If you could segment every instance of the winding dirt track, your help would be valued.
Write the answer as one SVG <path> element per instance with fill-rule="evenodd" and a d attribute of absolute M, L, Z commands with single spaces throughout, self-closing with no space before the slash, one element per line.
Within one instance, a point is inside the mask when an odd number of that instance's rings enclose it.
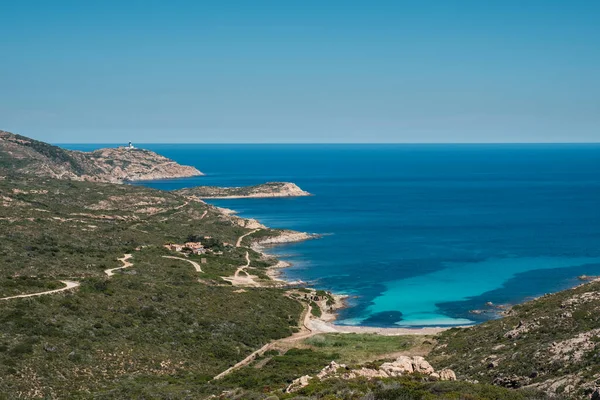
<path fill-rule="evenodd" d="M 60 292 L 76 288 L 76 287 L 80 286 L 80 283 L 78 282 L 62 280 L 60 282 L 64 283 L 66 285 L 64 288 L 47 291 L 29 294 L 26 294 L 0 298 L 0 300 L 5 300 L 17 298 L 24 298 L 38 296 Z"/>
<path fill-rule="evenodd" d="M 250 263 L 249 252 L 246 252 L 245 256 L 246 262 L 246 264 L 242 266 L 238 267 L 234 275 L 237 279 L 239 277 L 239 273 L 243 271 L 245 275 L 248 275 L 248 273 L 244 270 L 250 266 Z"/>
<path fill-rule="evenodd" d="M 109 277 L 114 275 L 113 271 L 122 269 L 130 267 L 134 264 L 126 260 L 130 259 L 132 256 L 132 254 L 126 254 L 123 256 L 124 257 L 117 259 L 123 263 L 123 267 L 111 268 L 113 269 L 108 269 L 104 271 Z"/>
<path fill-rule="evenodd" d="M 250 260 L 249 253 L 250 252 L 246 251 L 245 258 L 247 263 L 237 268 L 233 276 L 227 277 L 222 278 L 232 283 L 232 285 L 236 286 L 257 287 L 261 286 L 260 283 L 255 281 L 253 276 L 248 273 L 247 268 L 250 267 Z"/>
<path fill-rule="evenodd" d="M 1 298 L 0 300 L 6 300 L 18 298 L 24 298 L 56 293 L 61 292 L 79 287 L 81 283 L 73 281 L 62 280 L 60 281 L 66 285 L 64 288 L 41 292 L 36 293 L 19 295 Z M 108 269 L 104 271 L 109 277 L 114 275 L 113 271 L 129 267 L 133 265 L 133 263 L 126 261 L 132 257 L 132 254 L 125 254 L 124 257 L 117 259 L 123 263 L 123 266 L 111 269 Z"/>
<path fill-rule="evenodd" d="M 185 258 L 172 256 L 161 256 L 164 258 L 180 260 L 188 262 L 193 265 L 196 271 L 199 272 L 203 272 L 200 265 L 196 262 Z"/>
<path fill-rule="evenodd" d="M 310 327 L 310 319 L 312 308 L 309 303 L 303 317 L 301 330 L 291 336 L 273 341 L 261 347 L 233 366 L 215 376 L 212 380 L 216 380 L 220 379 L 234 371 L 251 363 L 256 357 L 261 355 L 278 344 L 281 343 L 290 343 L 305 339 L 318 333 L 317 331 L 313 331 Z"/>
<path fill-rule="evenodd" d="M 261 229 L 255 229 L 245 234 L 240 236 L 237 241 L 236 243 L 236 247 L 241 247 L 241 245 L 243 238 L 252 234 L 260 230 Z"/>

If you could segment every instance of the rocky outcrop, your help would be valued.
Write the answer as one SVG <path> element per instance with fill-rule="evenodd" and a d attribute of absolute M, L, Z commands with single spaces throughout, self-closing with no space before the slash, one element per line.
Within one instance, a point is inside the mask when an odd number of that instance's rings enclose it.
<path fill-rule="evenodd" d="M 414 357 L 400 356 L 395 361 L 382 364 L 380 369 L 388 374 L 388 376 L 400 376 L 405 374 L 418 373 L 425 375 L 431 375 L 435 373 L 434 369 L 423 357 L 417 356 Z M 441 375 L 436 376 L 441 379 Z M 447 373 L 445 376 L 449 376 Z"/>
<path fill-rule="evenodd" d="M 91 152 L 72 151 L 8 132 L 0 131 L 0 157 L 2 161 L 2 165 L 7 171 L 60 179 L 118 183 L 129 181 L 147 180 L 188 177 L 202 175 L 196 168 L 189 166 L 183 166 L 163 156 L 147 150 L 123 147 L 102 149 Z"/>
<path fill-rule="evenodd" d="M 393 362 L 388 362 L 381 365 L 380 369 L 387 373 L 390 376 L 398 376 L 404 374 L 415 372 L 414 371 L 412 360 L 410 357 L 402 356 Z"/>
<path fill-rule="evenodd" d="M 306 375 L 292 381 L 292 382 L 286 389 L 286 393 L 292 393 L 297 391 L 308 385 L 311 378 L 313 378 L 308 375 Z"/>
<path fill-rule="evenodd" d="M 419 356 L 414 356 L 412 360 L 413 369 L 415 373 L 427 374 L 427 375 L 431 374 L 435 372 L 434 369 L 424 358 Z"/>
<path fill-rule="evenodd" d="M 504 337 L 508 339 L 515 339 L 519 337 L 519 336 L 532 330 L 536 328 L 538 324 L 526 323 L 522 321 L 519 321 L 519 323 L 515 328 L 508 331 L 504 334 Z"/>
<path fill-rule="evenodd" d="M 552 355 L 550 360 L 560 362 L 566 365 L 576 363 L 582 360 L 586 353 L 588 353 L 596 348 L 597 341 L 600 334 L 600 329 L 594 329 L 590 331 L 582 333 L 572 338 L 563 341 L 550 343 L 549 352 Z"/>
<path fill-rule="evenodd" d="M 275 236 L 271 236 L 260 240 L 257 244 L 261 246 L 264 245 L 273 245 L 278 244 L 298 242 L 317 238 L 320 235 L 302 232 L 287 230 L 281 230 L 279 235 Z"/>
<path fill-rule="evenodd" d="M 338 364 L 334 360 L 313 377 L 306 375 L 295 380 L 287 387 L 286 392 L 294 392 L 308 385 L 311 379 L 325 380 L 333 377 L 337 377 L 343 379 L 354 379 L 359 377 L 363 377 L 369 379 L 397 377 L 410 374 L 417 374 L 429 376 L 430 379 L 446 381 L 456 380 L 456 375 L 452 370 L 445 368 L 436 373 L 433 367 L 422 357 L 418 356 L 413 357 L 403 356 L 399 356 L 395 361 L 383 363 L 379 369 L 369 368 L 362 367 L 358 369 L 352 369 L 344 364 Z"/>
<path fill-rule="evenodd" d="M 335 375 L 340 368 L 346 369 L 346 365 L 342 364 L 341 365 L 335 362 L 336 361 L 331 361 L 331 363 L 322 369 L 316 376 L 321 380 L 325 378 L 330 376 Z"/>
<path fill-rule="evenodd" d="M 198 176 L 203 174 L 194 167 L 181 165 L 170 159 L 148 150 L 137 149 L 122 148 L 112 148 L 102 149 L 89 153 L 81 153 L 77 156 L 82 156 L 85 161 L 90 160 L 91 166 L 95 171 L 88 178 L 98 178 L 102 180 L 113 182 L 134 181 L 165 179 Z"/>
<path fill-rule="evenodd" d="M 454 381 L 457 379 L 456 376 L 455 372 L 450 369 L 445 368 L 447 369 L 442 369 L 439 373 L 440 380 L 445 381 Z"/>
<path fill-rule="evenodd" d="M 311 194 L 303 190 L 294 183 L 284 182 L 270 182 L 265 184 L 243 187 L 228 187 L 230 188 L 219 187 L 203 186 L 179 190 L 180 193 L 190 196 L 196 196 L 200 198 L 229 199 L 240 198 L 260 198 L 283 197 L 295 197 L 310 196 Z"/>

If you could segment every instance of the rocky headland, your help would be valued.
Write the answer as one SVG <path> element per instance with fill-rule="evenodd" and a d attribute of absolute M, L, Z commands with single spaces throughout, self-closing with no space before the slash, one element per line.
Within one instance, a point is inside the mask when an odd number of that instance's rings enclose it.
<path fill-rule="evenodd" d="M 72 151 L 55 146 L 19 135 L 4 131 L 0 131 L 0 168 L 8 173 L 21 173 L 43 177 L 81 181 L 87 181 L 117 183 L 132 181 L 164 179 L 197 176 L 203 174 L 194 167 L 181 165 L 172 160 L 151 151 L 126 147 L 100 149 L 92 152 Z"/>
<path fill-rule="evenodd" d="M 244 187 L 225 187 L 203 186 L 179 190 L 178 192 L 184 195 L 193 196 L 206 199 L 224 199 L 247 198 L 264 198 L 295 197 L 310 196 L 311 194 L 303 190 L 294 183 L 286 182 L 270 182 L 263 184 Z"/>

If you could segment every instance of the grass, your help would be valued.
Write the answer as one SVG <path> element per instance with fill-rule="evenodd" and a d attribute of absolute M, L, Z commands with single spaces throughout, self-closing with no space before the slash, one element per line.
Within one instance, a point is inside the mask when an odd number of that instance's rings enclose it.
<path fill-rule="evenodd" d="M 373 334 L 347 334 L 330 333 L 316 335 L 304 340 L 303 343 L 311 347 L 315 352 L 332 353 L 336 353 L 338 358 L 334 359 L 339 363 L 351 364 L 355 364 L 373 360 L 392 357 L 398 353 L 403 352 L 414 351 L 414 354 L 420 354 L 433 346 L 433 342 L 426 337 L 422 336 L 407 335 L 403 336 L 385 336 Z"/>

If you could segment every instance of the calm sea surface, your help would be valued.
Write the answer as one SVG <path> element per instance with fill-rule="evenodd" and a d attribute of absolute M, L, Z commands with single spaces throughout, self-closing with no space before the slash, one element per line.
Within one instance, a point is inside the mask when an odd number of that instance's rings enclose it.
<path fill-rule="evenodd" d="M 217 200 L 210 203 L 240 211 L 241 216 L 256 218 L 269 226 L 326 234 L 322 239 L 277 247 L 272 251 L 295 265 L 284 272 L 286 278 L 306 280 L 316 287 L 350 295 L 350 307 L 341 312 L 339 323 L 380 326 L 436 326 L 474 323 L 493 318 L 493 313 L 474 314 L 469 310 L 491 310 L 485 303 L 503 304 L 512 303 L 579 284 L 578 275 L 600 275 L 600 145 L 179 145 L 140 145 L 184 164 L 194 165 L 207 175 L 202 177 L 143 183 L 148 186 L 168 190 L 199 185 L 238 186 L 274 181 L 291 181 L 315 195 L 306 198 Z M 63 145 L 70 149 L 90 150 L 103 145 Z"/>

